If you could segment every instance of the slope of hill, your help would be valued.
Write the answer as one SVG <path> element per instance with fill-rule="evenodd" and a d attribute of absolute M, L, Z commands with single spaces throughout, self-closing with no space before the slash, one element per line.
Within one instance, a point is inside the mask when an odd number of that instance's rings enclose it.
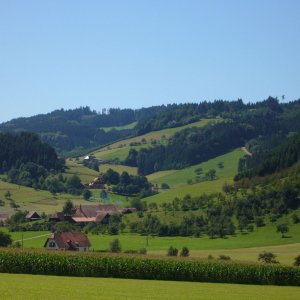
<path fill-rule="evenodd" d="M 169 185 L 171 189 L 161 190 L 159 194 L 146 198 L 147 203 L 154 202 L 158 203 L 167 202 L 171 202 L 175 197 L 182 198 L 188 194 L 193 197 L 205 193 L 221 192 L 225 182 L 229 183 L 233 181 L 233 178 L 237 171 L 239 159 L 244 156 L 243 150 L 237 149 L 227 154 L 217 157 L 206 162 L 179 170 L 160 171 L 147 176 L 148 180 L 154 184 L 161 186 L 161 184 L 165 183 Z M 197 183 L 197 170 L 202 169 L 200 177 L 202 177 L 211 169 L 216 169 L 216 179 L 203 181 Z M 223 163 L 223 168 L 218 167 L 219 162 Z"/>
<path fill-rule="evenodd" d="M 105 147 L 101 148 L 98 150 L 93 151 L 93 155 L 98 159 L 103 160 L 117 160 L 121 161 L 125 159 L 128 155 L 130 149 L 134 149 L 138 150 L 142 148 L 154 147 L 155 145 L 162 144 L 166 144 L 169 138 L 173 136 L 177 132 L 184 129 L 194 127 L 203 127 L 210 123 L 215 122 L 220 122 L 223 120 L 219 118 L 209 118 L 182 126 L 174 128 L 170 128 L 156 131 L 149 132 L 149 133 L 126 139 L 117 142 Z"/>

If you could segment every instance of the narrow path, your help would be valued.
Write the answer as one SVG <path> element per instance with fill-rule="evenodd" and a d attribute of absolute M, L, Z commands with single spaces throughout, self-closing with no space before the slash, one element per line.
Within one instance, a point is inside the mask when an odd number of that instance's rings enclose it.
<path fill-rule="evenodd" d="M 24 239 L 23 240 L 24 241 L 38 238 L 46 236 L 47 236 L 51 235 L 48 233 L 46 234 L 37 236 Z M 21 242 L 22 240 L 22 239 L 21 240 L 17 240 L 14 242 Z"/>
<path fill-rule="evenodd" d="M 252 153 L 248 151 L 249 150 L 245 147 L 241 147 L 241 150 L 247 155 L 252 156 Z"/>

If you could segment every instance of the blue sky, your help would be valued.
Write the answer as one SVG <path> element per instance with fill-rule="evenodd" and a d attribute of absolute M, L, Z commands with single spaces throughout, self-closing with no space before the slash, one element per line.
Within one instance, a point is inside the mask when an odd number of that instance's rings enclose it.
<path fill-rule="evenodd" d="M 49 112 L 59 108 L 73 108 L 87 105 L 99 112 L 102 108 L 117 107 L 129 107 L 133 108 L 177 102 L 199 102 L 205 100 L 223 99 L 230 100 L 241 98 L 245 101 L 257 101 L 265 99 L 270 95 L 280 97 L 284 94 L 287 100 L 300 99 L 300 1 L 284 0 L 223 0 L 192 1 L 144 0 L 134 1 L 126 0 L 94 1 L 66 0 L 48 1 L 0 0 L 0 122 L 17 117 Z"/>

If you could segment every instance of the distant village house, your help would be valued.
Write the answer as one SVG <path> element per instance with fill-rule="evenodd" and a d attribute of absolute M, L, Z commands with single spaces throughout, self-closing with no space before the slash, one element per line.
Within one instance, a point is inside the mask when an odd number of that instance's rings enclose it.
<path fill-rule="evenodd" d="M 91 246 L 90 242 L 87 237 L 87 236 L 82 233 L 78 232 L 64 232 L 60 233 L 53 233 L 46 241 L 44 245 L 44 248 L 48 250 L 63 250 L 78 251 L 82 251 L 84 252 L 89 251 L 89 247 Z"/>

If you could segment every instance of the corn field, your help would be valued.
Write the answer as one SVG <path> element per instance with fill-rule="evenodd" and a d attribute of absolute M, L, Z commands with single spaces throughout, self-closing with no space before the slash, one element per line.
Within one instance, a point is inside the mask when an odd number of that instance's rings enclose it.
<path fill-rule="evenodd" d="M 97 277 L 125 278 L 130 279 L 163 280 L 226 283 L 281 285 L 300 286 L 300 268 L 275 265 L 247 264 L 201 261 L 194 261 L 182 259 L 167 259 L 145 258 L 134 256 L 96 254 L 59 252 L 25 251 L 13 249 L 0 250 L 0 272 L 5 273 L 15 273 L 68 276 Z"/>

